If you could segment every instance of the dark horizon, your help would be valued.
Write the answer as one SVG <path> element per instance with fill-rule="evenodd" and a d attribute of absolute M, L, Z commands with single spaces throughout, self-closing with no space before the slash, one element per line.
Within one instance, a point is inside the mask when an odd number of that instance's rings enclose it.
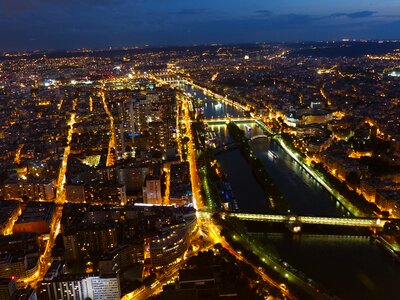
<path fill-rule="evenodd" d="M 16 54 L 21 53 L 36 54 L 67 53 L 82 53 L 86 50 L 94 52 L 121 51 L 149 50 L 166 49 L 185 48 L 208 47 L 256 46 L 259 45 L 285 45 L 290 46 L 296 45 L 325 44 L 346 43 L 348 44 L 359 45 L 367 43 L 383 44 L 391 44 L 400 43 L 400 39 L 362 39 L 342 38 L 344 39 L 328 40 L 310 40 L 288 41 L 269 41 L 247 42 L 218 43 L 180 44 L 147 44 L 141 45 L 137 44 L 133 45 L 124 45 L 114 46 L 96 47 L 90 48 L 86 47 L 68 48 L 59 48 L 25 49 L 6 51 L 0 50 L 0 54 Z"/>

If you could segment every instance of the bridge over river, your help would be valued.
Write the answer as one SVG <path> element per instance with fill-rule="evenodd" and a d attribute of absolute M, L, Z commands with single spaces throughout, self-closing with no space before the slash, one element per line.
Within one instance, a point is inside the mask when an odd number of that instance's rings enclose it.
<path fill-rule="evenodd" d="M 241 123 L 252 123 L 256 122 L 253 118 L 249 118 L 243 117 L 244 118 L 238 117 L 233 117 L 231 118 L 227 117 L 225 118 L 218 118 L 204 119 L 204 123 L 205 122 L 212 125 L 215 124 L 226 124 L 230 122 Z"/>
<path fill-rule="evenodd" d="M 368 218 L 359 218 L 337 217 L 328 217 L 306 216 L 287 215 L 265 214 L 236 213 L 231 213 L 225 212 L 226 213 L 221 213 L 222 217 L 235 217 L 241 220 L 266 222 L 285 223 L 315 224 L 318 225 L 343 226 L 359 227 L 374 228 L 382 228 L 386 222 L 391 221 L 400 221 L 399 219 L 390 219 Z"/>

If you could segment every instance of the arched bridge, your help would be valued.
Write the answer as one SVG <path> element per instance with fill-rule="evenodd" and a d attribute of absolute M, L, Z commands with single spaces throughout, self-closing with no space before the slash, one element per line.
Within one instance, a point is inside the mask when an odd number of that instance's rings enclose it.
<path fill-rule="evenodd" d="M 256 135 L 251 137 L 250 140 L 253 140 L 263 138 L 269 138 L 270 136 L 263 134 L 259 134 L 261 135 Z"/>
<path fill-rule="evenodd" d="M 241 220 L 254 221 L 266 222 L 289 223 L 293 223 L 297 222 L 303 224 L 329 225 L 334 226 L 345 226 L 375 228 L 382 228 L 387 221 L 391 221 L 395 219 L 391 219 L 365 218 L 329 217 L 303 216 L 285 215 L 259 214 L 237 213 L 222 213 L 222 217 L 235 217 Z"/>

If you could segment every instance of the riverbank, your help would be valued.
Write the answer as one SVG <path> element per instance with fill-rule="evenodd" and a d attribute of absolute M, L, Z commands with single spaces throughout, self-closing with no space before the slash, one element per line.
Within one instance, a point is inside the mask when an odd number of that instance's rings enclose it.
<path fill-rule="evenodd" d="M 366 217 L 374 215 L 372 210 L 368 201 L 365 200 L 364 206 L 360 208 L 361 204 L 359 200 L 350 199 L 342 195 L 343 191 L 341 188 L 341 193 L 334 186 L 333 180 L 328 180 L 330 174 L 326 172 L 326 170 L 318 168 L 318 170 L 314 169 L 312 165 L 307 163 L 305 157 L 299 153 L 292 147 L 290 145 L 282 136 L 275 133 L 267 126 L 262 121 L 258 120 L 257 123 L 267 132 L 271 135 L 273 140 L 278 143 L 281 148 L 288 154 L 322 186 L 346 208 L 353 216 L 360 217 Z M 347 189 L 347 187 L 342 184 L 343 185 L 343 189 Z"/>
<path fill-rule="evenodd" d="M 367 299 L 367 295 L 373 295 L 374 299 L 395 299 L 397 294 L 396 285 L 398 266 L 383 248 L 367 236 L 360 238 L 358 236 L 326 234 L 325 230 L 320 233 L 305 229 L 304 234 L 298 235 L 286 234 L 281 232 L 269 234 L 268 233 L 253 235 L 248 233 L 249 239 L 254 239 L 260 248 L 259 261 L 266 255 L 272 255 L 292 266 L 323 285 L 327 290 L 336 292 L 342 299 Z M 342 211 L 341 206 L 321 184 L 314 180 L 310 173 L 304 168 L 275 140 L 267 139 L 263 140 L 259 139 L 259 143 L 268 142 L 268 149 L 262 148 L 260 152 L 268 163 L 268 170 L 281 190 L 290 189 L 297 206 L 306 207 L 302 212 L 308 215 L 330 215 L 329 209 L 337 209 L 340 215 Z M 232 188 L 237 195 L 238 203 L 250 212 L 261 213 L 266 202 L 261 192 L 257 195 L 256 190 L 259 186 L 252 176 L 251 171 L 243 156 L 239 149 L 219 154 L 215 157 L 222 164 L 223 168 L 232 184 Z M 221 111 L 213 108 L 210 112 L 214 117 L 220 116 Z M 277 158 L 273 158 L 267 154 L 267 149 L 277 154 Z M 213 99 L 209 99 L 203 102 L 212 108 Z M 373 286 L 365 285 L 366 280 L 373 282 Z M 202 94 L 198 90 L 197 96 L 202 99 Z M 251 132 L 255 134 L 256 128 L 252 127 Z M 220 131 L 226 131 L 225 125 Z M 298 179 L 305 182 L 299 184 Z M 232 236 L 230 242 L 235 243 Z M 330 207 L 326 211 L 326 206 Z"/>
<path fill-rule="evenodd" d="M 261 120 L 256 120 L 257 124 L 275 140 L 301 167 L 305 170 L 323 187 L 345 207 L 353 216 L 360 217 L 376 216 L 379 212 L 373 205 L 361 196 L 353 194 L 356 192 L 350 190 L 344 183 L 338 181 L 336 177 L 332 178 L 331 174 L 323 168 L 318 168 L 318 166 L 311 165 L 301 153 L 300 153 L 290 145 L 289 141 L 285 141 L 279 134 L 275 132 Z M 218 99 L 228 100 L 224 97 L 210 90 L 199 82 L 193 82 L 193 80 L 184 80 L 185 83 L 193 87 L 202 91 L 202 92 Z M 235 102 L 235 99 L 229 99 L 229 102 L 236 108 L 245 111 L 249 111 L 248 107 L 239 102 Z"/>

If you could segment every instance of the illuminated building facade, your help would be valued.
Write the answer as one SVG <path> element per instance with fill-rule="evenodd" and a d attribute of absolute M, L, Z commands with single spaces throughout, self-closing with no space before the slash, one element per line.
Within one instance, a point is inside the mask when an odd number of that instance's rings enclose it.
<path fill-rule="evenodd" d="M 84 300 L 89 298 L 95 300 L 119 300 L 121 295 L 119 278 L 115 275 L 104 275 L 88 274 L 78 275 L 73 274 L 69 275 L 61 275 L 51 280 L 42 282 L 42 289 L 41 298 L 48 300 L 57 300 L 62 299 L 73 300 Z"/>
<path fill-rule="evenodd" d="M 56 206 L 56 204 L 52 202 L 29 202 L 16 222 L 13 228 L 13 233 L 31 232 L 40 233 L 48 233 L 51 229 L 51 225 L 53 221 L 54 213 Z"/>
<path fill-rule="evenodd" d="M 143 187 L 143 199 L 144 203 L 151 204 L 161 204 L 162 200 L 161 183 L 161 179 L 157 176 L 147 176 L 145 181 L 145 185 Z"/>
<path fill-rule="evenodd" d="M 68 228 L 63 236 L 66 258 L 69 261 L 77 260 L 83 258 L 85 255 L 98 256 L 111 250 L 117 247 L 117 233 L 114 224 L 96 224 L 88 226 L 80 226 Z"/>
<path fill-rule="evenodd" d="M 29 200 L 51 200 L 55 198 L 55 189 L 53 181 L 49 180 L 19 180 L 17 181 L 7 181 L 0 187 L 0 191 L 5 199 L 20 199 L 25 197 Z"/>

